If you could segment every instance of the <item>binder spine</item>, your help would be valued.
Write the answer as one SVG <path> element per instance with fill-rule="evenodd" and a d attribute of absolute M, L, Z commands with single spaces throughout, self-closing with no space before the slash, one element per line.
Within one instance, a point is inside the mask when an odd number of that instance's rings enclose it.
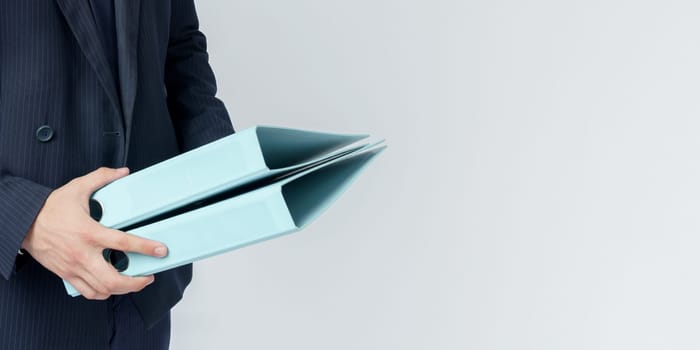
<path fill-rule="evenodd" d="M 121 273 L 130 276 L 141 276 L 159 272 L 227 251 L 239 248 L 298 230 L 288 210 L 279 185 L 273 185 L 202 208 L 149 225 L 135 229 L 129 233 L 145 238 L 165 242 L 168 247 L 168 255 L 162 259 L 126 251 L 126 269 Z M 63 281 L 69 295 L 74 296 L 80 295 L 71 284 Z"/>
<path fill-rule="evenodd" d="M 279 186 L 271 186 L 236 197 L 150 225 L 135 229 L 131 233 L 145 238 L 168 243 L 168 255 L 164 258 L 157 258 L 134 253 L 127 253 L 129 260 L 129 266 L 123 273 L 130 276 L 148 275 L 192 262 L 291 232 L 297 229 L 290 215 Z"/>

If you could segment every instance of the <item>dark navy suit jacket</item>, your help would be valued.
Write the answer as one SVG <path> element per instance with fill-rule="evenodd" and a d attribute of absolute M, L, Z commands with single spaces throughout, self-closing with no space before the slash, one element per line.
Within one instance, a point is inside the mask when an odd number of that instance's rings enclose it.
<path fill-rule="evenodd" d="M 115 9 L 118 56 L 117 78 L 109 65 L 87 0 L 0 0 L 0 273 L 4 278 L 0 279 L 0 349 L 44 348 L 63 349 L 80 348 L 101 349 L 111 330 L 106 327 L 110 315 L 107 301 L 90 301 L 82 297 L 72 298 L 66 294 L 61 279 L 40 265 L 28 255 L 16 255 L 21 243 L 49 193 L 54 189 L 101 166 L 115 167 L 128 166 L 133 172 L 232 133 L 233 129 L 224 105 L 215 96 L 215 79 L 208 63 L 205 39 L 199 28 L 193 0 L 118 0 Z M 192 269 L 189 265 L 157 274 L 154 284 L 131 296 L 146 324 L 153 324 L 181 299 L 183 291 L 191 279 Z"/>

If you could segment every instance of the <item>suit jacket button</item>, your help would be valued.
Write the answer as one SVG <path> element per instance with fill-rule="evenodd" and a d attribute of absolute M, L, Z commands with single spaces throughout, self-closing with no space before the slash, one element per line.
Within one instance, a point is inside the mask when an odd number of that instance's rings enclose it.
<path fill-rule="evenodd" d="M 50 141 L 53 137 L 54 133 L 53 129 L 50 126 L 46 125 L 41 125 L 36 131 L 35 135 L 38 141 L 42 142 L 46 142 Z"/>

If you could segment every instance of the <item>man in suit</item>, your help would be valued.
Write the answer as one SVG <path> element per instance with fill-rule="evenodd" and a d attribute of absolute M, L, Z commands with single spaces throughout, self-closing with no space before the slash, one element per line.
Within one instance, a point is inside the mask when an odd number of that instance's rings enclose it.
<path fill-rule="evenodd" d="M 216 97 L 215 79 L 208 62 L 205 39 L 199 28 L 193 0 L 2 0 L 0 4 L 0 275 L 0 349 L 167 349 L 170 330 L 170 308 L 180 300 L 192 274 L 191 265 L 144 277 L 123 277 L 101 257 L 104 247 L 132 251 L 155 256 L 165 256 L 168 247 L 102 226 L 89 217 L 88 200 L 93 191 L 121 177 L 234 132 L 224 105 Z M 61 279 L 66 279 L 84 295 L 72 299 L 65 291 Z"/>

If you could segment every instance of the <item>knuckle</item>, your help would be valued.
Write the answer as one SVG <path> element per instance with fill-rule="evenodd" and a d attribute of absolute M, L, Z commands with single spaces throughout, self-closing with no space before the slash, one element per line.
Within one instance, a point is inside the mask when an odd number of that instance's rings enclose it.
<path fill-rule="evenodd" d="M 71 281 L 78 277 L 77 273 L 70 269 L 62 268 L 60 269 L 59 270 L 60 276 L 65 279 L 72 283 Z"/>
<path fill-rule="evenodd" d="M 71 251 L 65 257 L 65 262 L 67 266 L 69 266 L 67 269 L 70 269 L 70 265 L 71 266 L 74 266 L 79 263 L 77 256 L 77 253 L 75 253 Z"/>
<path fill-rule="evenodd" d="M 119 283 L 113 279 L 110 279 L 105 282 L 105 286 L 107 290 L 104 292 L 113 291 L 119 288 Z"/>
<path fill-rule="evenodd" d="M 94 245 L 98 243 L 98 238 L 93 234 L 89 232 L 86 232 L 81 235 L 85 243 L 89 244 L 90 245 Z"/>
<path fill-rule="evenodd" d="M 129 250 L 130 244 L 130 240 L 128 236 L 124 234 L 119 234 L 119 235 L 115 241 L 115 243 L 116 247 L 113 247 L 120 250 L 125 251 Z"/>
<path fill-rule="evenodd" d="M 96 288 L 96 293 L 98 297 L 101 295 L 108 294 L 109 292 L 109 290 L 107 286 L 98 286 L 100 287 Z"/>
<path fill-rule="evenodd" d="M 72 263 L 85 264 L 88 260 L 89 256 L 88 256 L 87 252 L 81 251 L 79 250 L 75 250 L 71 252 L 69 256 Z"/>
<path fill-rule="evenodd" d="M 81 238 L 86 242 L 95 244 L 100 242 L 104 236 L 102 229 L 97 223 L 97 225 L 93 222 L 88 220 L 82 224 L 80 230 L 81 234 Z"/>
<path fill-rule="evenodd" d="M 94 239 L 94 234 L 90 227 L 87 225 L 82 223 L 81 222 L 76 229 L 76 234 L 81 238 L 87 241 L 95 240 Z"/>
<path fill-rule="evenodd" d="M 89 291 L 81 291 L 81 294 L 87 299 L 93 300 L 96 298 L 97 294 L 97 293 L 91 290 L 87 290 Z"/>
<path fill-rule="evenodd" d="M 101 167 L 97 169 L 97 175 L 103 178 L 109 177 L 111 175 L 112 171 L 113 170 L 107 167 Z"/>

